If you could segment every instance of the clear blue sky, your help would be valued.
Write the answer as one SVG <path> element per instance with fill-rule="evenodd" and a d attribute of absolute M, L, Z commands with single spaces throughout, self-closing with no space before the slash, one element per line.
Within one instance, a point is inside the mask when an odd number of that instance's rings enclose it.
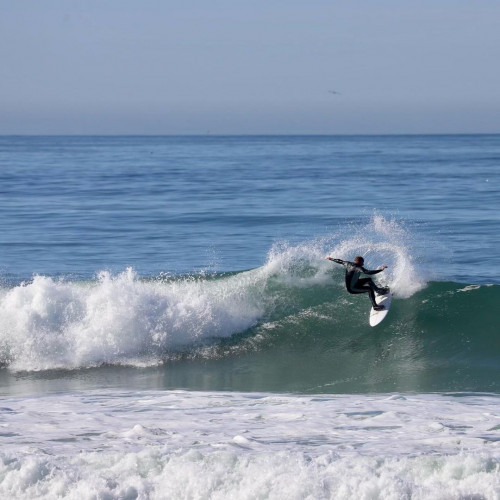
<path fill-rule="evenodd" d="M 1 0 L 0 33 L 0 134 L 270 134 L 303 133 L 308 134 L 397 133 L 500 133 L 500 1 L 442 0 L 181 0 Z"/>

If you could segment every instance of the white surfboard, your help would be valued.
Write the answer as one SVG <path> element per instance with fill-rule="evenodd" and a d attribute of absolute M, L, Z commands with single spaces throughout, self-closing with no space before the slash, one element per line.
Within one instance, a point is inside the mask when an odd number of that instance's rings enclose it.
<path fill-rule="evenodd" d="M 389 293 L 385 295 L 376 295 L 375 299 L 378 305 L 383 305 L 384 309 L 380 311 L 375 311 L 372 306 L 370 313 L 369 322 L 372 327 L 378 325 L 385 318 L 389 311 L 392 299 L 392 295 L 393 294 Z"/>

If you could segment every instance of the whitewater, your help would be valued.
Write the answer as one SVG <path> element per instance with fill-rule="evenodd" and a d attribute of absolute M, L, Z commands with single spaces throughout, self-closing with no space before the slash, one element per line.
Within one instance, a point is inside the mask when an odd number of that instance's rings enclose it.
<path fill-rule="evenodd" d="M 91 392 L 5 400 L 2 409 L 2 449 L 0 453 L 0 492 L 3 497 L 32 498 L 280 498 L 370 498 L 401 499 L 498 498 L 498 481 L 500 450 L 498 446 L 498 399 L 490 395 L 401 395 L 314 397 L 249 393 L 203 393 L 176 391 L 147 391 L 143 393 L 90 391 Z"/>

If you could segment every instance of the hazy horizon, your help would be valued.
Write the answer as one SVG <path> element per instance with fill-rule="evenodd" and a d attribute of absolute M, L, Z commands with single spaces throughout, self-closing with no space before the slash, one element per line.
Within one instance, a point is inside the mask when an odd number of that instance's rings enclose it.
<path fill-rule="evenodd" d="M 360 134 L 352 133 L 274 133 L 208 133 L 204 134 L 198 133 L 186 133 L 182 134 L 168 133 L 147 134 L 133 133 L 125 133 L 121 134 L 109 133 L 76 133 L 72 134 L 68 133 L 42 134 L 19 133 L 13 134 L 0 134 L 0 137 L 191 137 L 195 138 L 212 137 L 291 137 L 370 137 L 400 137 L 451 136 L 495 136 L 500 135 L 500 133 L 479 132 L 475 133 L 444 133 L 364 133 Z"/>
<path fill-rule="evenodd" d="M 353 135 L 500 134 L 500 31 L 498 27 L 500 4 L 491 0 L 471 3 L 464 0 L 416 3 L 399 0 L 329 2 L 321 0 L 306 4 L 293 1 L 238 3 L 222 0 L 209 3 L 198 0 L 183 2 L 148 0 L 141 3 L 113 0 L 107 2 L 48 0 L 39 5 L 26 0 L 4 0 L 0 24 L 0 51 L 4 69 L 0 85 L 0 135 Z"/>

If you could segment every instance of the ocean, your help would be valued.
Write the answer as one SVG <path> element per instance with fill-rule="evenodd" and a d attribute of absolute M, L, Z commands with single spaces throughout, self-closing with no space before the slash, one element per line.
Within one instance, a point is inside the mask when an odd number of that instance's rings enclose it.
<path fill-rule="evenodd" d="M 2 136 L 0 143 L 0 498 L 137 499 L 500 499 L 500 332 L 496 309 L 500 304 L 500 135 L 371 136 Z M 349 295 L 344 288 L 344 268 L 324 259 L 328 256 L 350 260 L 361 254 L 369 270 L 388 265 L 374 280 L 395 294 L 388 317 L 374 329 L 368 323 L 370 304 L 367 295 Z"/>

